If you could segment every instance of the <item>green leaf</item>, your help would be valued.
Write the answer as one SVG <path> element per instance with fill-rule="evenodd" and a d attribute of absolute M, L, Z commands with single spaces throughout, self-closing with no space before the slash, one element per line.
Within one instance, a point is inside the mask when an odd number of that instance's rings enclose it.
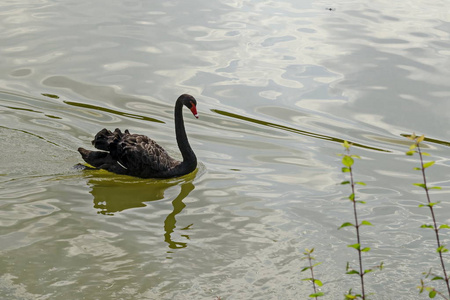
<path fill-rule="evenodd" d="M 366 202 L 364 201 L 356 201 L 357 203 L 366 204 Z"/>
<path fill-rule="evenodd" d="M 315 278 L 314 282 L 316 285 L 320 287 L 324 285 L 323 284 L 320 280 L 316 279 Z"/>
<path fill-rule="evenodd" d="M 319 262 L 311 266 L 314 267 L 318 266 L 322 264 L 322 262 Z"/>
<path fill-rule="evenodd" d="M 368 270 L 364 270 L 364 274 L 365 274 L 369 273 L 373 271 L 372 269 L 366 269 Z"/>
<path fill-rule="evenodd" d="M 312 267 L 307 266 L 309 267 L 305 267 L 301 269 L 301 272 L 303 272 L 310 269 Z"/>
<path fill-rule="evenodd" d="M 426 189 L 426 185 L 422 183 L 413 183 L 413 185 L 421 187 L 425 189 Z"/>
<path fill-rule="evenodd" d="M 348 245 L 346 246 L 349 247 L 359 250 L 360 248 L 360 244 L 358 243 L 354 244 Z"/>
<path fill-rule="evenodd" d="M 361 223 L 361 225 L 364 225 L 373 226 L 369 221 L 363 220 Z"/>
<path fill-rule="evenodd" d="M 350 144 L 345 140 L 344 141 L 342 144 L 343 147 L 348 150 L 350 148 Z"/>
<path fill-rule="evenodd" d="M 427 189 L 434 189 L 441 190 L 442 188 L 438 186 L 434 186 L 436 187 L 430 187 Z"/>
<path fill-rule="evenodd" d="M 445 229 L 443 228 L 447 229 L 450 229 L 450 226 L 447 224 L 443 224 L 439 226 L 439 229 Z"/>
<path fill-rule="evenodd" d="M 416 143 L 418 144 L 422 142 L 423 140 L 424 142 L 425 136 L 423 135 L 421 136 L 416 139 Z"/>
<path fill-rule="evenodd" d="M 419 204 L 418 207 L 433 207 L 435 205 L 440 203 L 440 201 L 436 202 L 432 202 L 427 204 Z"/>
<path fill-rule="evenodd" d="M 344 227 L 352 226 L 356 226 L 355 225 L 349 222 L 346 222 L 342 224 L 338 229 L 340 229 Z"/>
<path fill-rule="evenodd" d="M 371 248 L 370 247 L 366 247 L 361 250 L 362 252 L 366 252 L 370 251 Z"/>
<path fill-rule="evenodd" d="M 423 279 L 420 280 L 421 284 L 421 285 L 417 287 L 421 290 L 419 290 L 420 295 L 424 290 L 424 284 Z"/>
<path fill-rule="evenodd" d="M 431 156 L 429 153 L 425 152 L 421 152 L 422 155 L 427 156 Z"/>
<path fill-rule="evenodd" d="M 305 278 L 303 279 L 301 280 L 303 281 L 312 281 L 312 278 Z"/>
<path fill-rule="evenodd" d="M 362 182 L 355 182 L 355 184 L 366 186 L 366 183 Z"/>
<path fill-rule="evenodd" d="M 411 140 L 415 140 L 416 136 L 414 132 L 412 135 L 408 136 L 406 136 L 407 138 Z"/>
<path fill-rule="evenodd" d="M 418 171 L 423 170 L 421 168 L 417 167 L 413 168 L 413 169 Z"/>
<path fill-rule="evenodd" d="M 342 167 L 342 169 L 341 169 L 343 173 L 347 173 L 351 171 L 350 170 L 348 167 Z"/>
<path fill-rule="evenodd" d="M 349 299 L 356 299 L 357 296 L 355 295 L 351 295 L 349 294 L 344 296 L 346 297 L 344 298 Z"/>
<path fill-rule="evenodd" d="M 348 274 L 358 274 L 359 276 L 359 272 L 355 270 L 351 270 L 345 273 Z"/>
<path fill-rule="evenodd" d="M 345 156 L 344 156 L 342 160 L 342 164 L 347 167 L 351 167 L 354 163 L 353 157 L 352 159 L 351 157 L 347 155 Z"/>
<path fill-rule="evenodd" d="M 427 228 L 434 229 L 434 226 L 432 225 L 426 224 L 424 224 L 419 227 L 421 228 Z"/>
<path fill-rule="evenodd" d="M 417 146 L 415 143 L 413 144 L 411 144 L 409 148 L 410 150 L 414 150 Z"/>
<path fill-rule="evenodd" d="M 361 159 L 362 158 L 358 155 L 349 155 L 353 158 Z"/>
<path fill-rule="evenodd" d="M 352 201 L 354 201 L 355 197 L 355 194 L 353 193 L 349 195 L 348 199 Z"/>
<path fill-rule="evenodd" d="M 322 292 L 319 292 L 311 294 L 308 296 L 311 297 L 311 298 L 324 296 L 324 293 Z"/>
<path fill-rule="evenodd" d="M 432 269 L 431 267 L 428 272 L 424 272 L 421 274 L 425 275 L 425 278 L 427 278 L 431 275 Z"/>
<path fill-rule="evenodd" d="M 429 292 L 429 298 L 435 298 L 436 294 L 437 294 L 435 290 L 433 290 Z"/>
<path fill-rule="evenodd" d="M 429 167 L 435 164 L 435 161 L 431 161 L 429 162 L 428 162 L 424 164 L 423 163 L 423 167 L 424 169 Z"/>
<path fill-rule="evenodd" d="M 436 249 L 436 252 L 441 253 L 449 252 L 448 251 L 448 249 L 444 247 L 446 246 L 442 245 Z"/>
<path fill-rule="evenodd" d="M 436 276 L 431 279 L 432 281 L 435 280 L 444 280 L 444 278 L 440 276 Z"/>
<path fill-rule="evenodd" d="M 340 183 L 342 184 L 340 185 L 350 184 L 350 181 L 344 181 Z"/>
<path fill-rule="evenodd" d="M 415 151 L 407 151 L 405 154 L 409 156 L 410 156 L 414 155 Z"/>

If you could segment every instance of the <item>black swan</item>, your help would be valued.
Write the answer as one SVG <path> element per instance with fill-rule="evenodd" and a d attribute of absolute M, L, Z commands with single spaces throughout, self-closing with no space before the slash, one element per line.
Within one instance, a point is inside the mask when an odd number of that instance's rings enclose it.
<path fill-rule="evenodd" d="M 92 143 L 94 147 L 102 151 L 90 151 L 83 148 L 77 148 L 84 160 L 95 168 L 102 169 L 119 174 L 128 175 L 144 178 L 168 178 L 181 176 L 190 173 L 196 169 L 197 163 L 197 159 L 188 141 L 184 124 L 182 111 L 183 105 L 190 109 L 194 116 L 198 118 L 196 106 L 197 104 L 196 100 L 193 96 L 186 94 L 182 94 L 177 100 L 175 104 L 175 128 L 177 144 L 184 160 L 180 161 L 171 158 L 165 150 L 153 140 L 144 135 L 134 134 L 130 134 L 127 129 L 123 134 L 118 128 L 113 132 L 103 129 L 97 133 Z"/>

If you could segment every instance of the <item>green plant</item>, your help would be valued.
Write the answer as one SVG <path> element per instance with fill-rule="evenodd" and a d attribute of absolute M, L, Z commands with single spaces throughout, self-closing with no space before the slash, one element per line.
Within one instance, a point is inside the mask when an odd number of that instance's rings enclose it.
<path fill-rule="evenodd" d="M 304 257 L 301 259 L 308 260 L 308 266 L 304 267 L 301 271 L 302 272 L 309 270 L 310 270 L 311 276 L 310 278 L 305 278 L 301 280 L 306 281 L 311 281 L 313 286 L 314 293 L 309 295 L 309 297 L 317 299 L 317 297 L 325 296 L 323 292 L 318 292 L 317 290 L 317 286 L 320 287 L 323 285 L 322 282 L 314 277 L 314 273 L 313 268 L 321 264 L 321 262 L 320 262 L 313 264 L 312 261 L 316 259 L 310 255 L 314 252 L 314 248 L 310 249 L 305 249 L 305 253 L 303 251 Z"/>
<path fill-rule="evenodd" d="M 428 186 L 425 170 L 436 162 L 432 161 L 424 163 L 423 156 L 429 156 L 429 154 L 421 150 L 420 143 L 425 140 L 424 135 L 420 136 L 412 135 L 407 137 L 413 141 L 413 143 L 406 154 L 411 156 L 416 153 L 419 155 L 420 167 L 413 168 L 421 172 L 423 183 L 414 183 L 414 185 L 423 188 L 426 195 L 427 203 L 418 205 L 421 207 L 428 207 L 430 211 L 432 219 L 432 224 L 423 224 L 420 228 L 431 228 L 435 233 L 437 245 L 436 252 L 438 253 L 441 265 L 443 276 L 439 276 L 431 273 L 431 268 L 424 278 L 428 278 L 432 275 L 431 281 L 442 280 L 446 283 L 448 293 L 448 297 L 434 288 L 425 285 L 423 279 L 421 279 L 421 285 L 418 287 L 421 294 L 425 290 L 429 292 L 429 298 L 433 298 L 437 295 L 439 295 L 445 299 L 450 299 L 450 285 L 443 257 L 443 254 L 449 251 L 441 242 L 439 232 L 443 229 L 449 229 L 450 227 L 448 224 L 442 224 L 438 227 L 434 210 L 436 204 L 441 202 L 431 202 L 430 190 L 435 189 L 442 189 L 437 186 L 432 187 Z"/>
<path fill-rule="evenodd" d="M 345 299 L 355 299 L 360 298 L 364 300 L 366 299 L 366 294 L 364 282 L 364 276 L 376 269 L 383 269 L 383 263 L 370 269 L 364 269 L 362 261 L 362 252 L 370 252 L 370 247 L 361 247 L 360 228 L 362 226 L 371 226 L 372 224 L 368 221 L 364 220 L 360 222 L 358 220 L 357 209 L 356 205 L 365 203 L 364 201 L 356 200 L 356 196 L 355 185 L 365 185 L 365 183 L 354 181 L 353 170 L 354 158 L 361 158 L 357 155 L 350 155 L 350 145 L 346 140 L 342 145 L 344 146 L 346 154 L 341 154 L 343 167 L 342 168 L 342 173 L 349 173 L 349 180 L 341 182 L 341 184 L 345 185 L 349 184 L 351 188 L 351 193 L 347 198 L 352 202 L 354 218 L 354 223 L 348 222 L 343 223 L 339 228 L 340 229 L 346 227 L 354 227 L 356 231 L 356 235 L 357 243 L 348 245 L 348 247 L 355 249 L 358 253 L 358 257 L 359 267 L 356 269 L 352 268 L 349 263 L 347 263 L 346 274 L 354 274 L 360 276 L 361 290 L 361 294 L 354 294 L 351 288 L 345 295 Z"/>

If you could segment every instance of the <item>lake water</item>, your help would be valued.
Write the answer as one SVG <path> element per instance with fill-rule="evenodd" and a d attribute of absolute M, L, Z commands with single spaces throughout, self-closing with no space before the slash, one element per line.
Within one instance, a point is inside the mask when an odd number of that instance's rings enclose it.
<path fill-rule="evenodd" d="M 383 261 L 386 269 L 366 275 L 366 288 L 374 299 L 426 299 L 417 289 L 422 274 L 430 268 L 440 271 L 433 232 L 418 227 L 430 221 L 429 210 L 417 207 L 425 199 L 422 191 L 411 184 L 420 181 L 417 157 L 405 157 L 409 142 L 403 136 L 414 132 L 427 135 L 426 150 L 437 164 L 427 170 L 429 183 L 444 187 L 432 195 L 434 201 L 443 201 L 436 210 L 439 223 L 450 223 L 449 189 L 450 185 L 450 130 L 448 114 L 450 107 L 450 18 L 447 1 L 341 1 L 337 4 L 324 1 L 286 1 L 218 0 L 171 1 L 103 0 L 92 2 L 44 0 L 40 1 L 3 1 L 0 5 L 0 144 L 0 299 L 244 299 L 307 299 L 312 289 L 301 270 L 303 249 L 315 247 L 315 258 L 323 263 L 314 270 L 328 299 L 340 299 L 349 288 L 359 291 L 358 277 L 345 275 L 346 262 L 355 263 L 357 253 L 346 246 L 356 242 L 352 229 L 336 230 L 344 222 L 353 220 L 348 186 L 338 184 L 347 178 L 341 172 L 342 140 L 353 142 L 352 152 L 363 157 L 354 164 L 355 179 L 368 184 L 357 189 L 357 197 L 368 204 L 358 206 L 360 219 L 372 222 L 376 226 L 362 228 L 362 244 L 373 249 L 363 257 L 365 268 Z M 185 110 L 185 121 L 189 139 L 199 161 L 198 171 L 181 178 L 166 180 L 145 180 L 98 171 L 82 171 L 72 167 L 83 161 L 76 150 L 79 146 L 92 149 L 90 142 L 98 130 L 119 128 L 149 135 L 176 157 L 180 157 L 174 135 L 173 103 L 181 93 L 191 93 L 198 101 L 199 120 Z M 449 231 L 441 231 L 443 242 L 449 244 Z"/>

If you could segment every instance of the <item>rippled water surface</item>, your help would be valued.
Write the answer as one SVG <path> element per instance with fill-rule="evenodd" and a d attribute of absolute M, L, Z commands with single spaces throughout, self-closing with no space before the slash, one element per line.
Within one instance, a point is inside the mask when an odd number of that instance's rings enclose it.
<path fill-rule="evenodd" d="M 336 4 L 322 1 L 259 1 L 245 0 L 201 1 L 96 1 L 92 2 L 43 0 L 39 1 L 5 1 L 0 4 L 0 144 L 0 299 L 218 299 L 306 299 L 312 291 L 301 270 L 303 249 L 314 247 L 317 260 L 324 263 L 315 269 L 328 299 L 340 299 L 348 288 L 359 289 L 357 278 L 344 274 L 346 262 L 355 263 L 356 253 L 346 246 L 356 242 L 353 230 L 336 230 L 341 223 L 352 220 L 348 186 L 338 185 L 345 178 L 340 169 L 341 142 L 346 139 L 356 144 L 351 150 L 363 158 L 355 164 L 355 177 L 368 185 L 358 189 L 357 196 L 368 203 L 360 206 L 360 218 L 375 224 L 362 229 L 363 244 L 373 249 L 363 257 L 366 267 L 384 261 L 385 271 L 368 274 L 365 281 L 373 299 L 421 299 L 416 289 L 423 271 L 439 268 L 432 231 L 418 228 L 430 220 L 428 210 L 417 208 L 425 196 L 411 184 L 419 181 L 416 158 L 403 155 L 409 146 L 404 134 L 424 133 L 428 139 L 425 147 L 437 164 L 428 170 L 428 182 L 444 187 L 433 195 L 434 201 L 442 201 L 437 212 L 438 221 L 449 224 L 450 156 L 449 152 L 450 64 L 450 15 L 445 1 L 342 1 Z M 200 163 L 195 173 L 171 180 L 145 180 L 98 171 L 83 171 L 72 167 L 81 161 L 77 147 L 92 148 L 90 141 L 99 129 L 117 127 L 150 136 L 179 158 L 173 126 L 173 103 L 181 93 L 190 93 L 198 99 L 199 120 L 184 112 L 189 139 Z M 441 231 L 444 244 L 450 240 L 448 232 Z"/>

